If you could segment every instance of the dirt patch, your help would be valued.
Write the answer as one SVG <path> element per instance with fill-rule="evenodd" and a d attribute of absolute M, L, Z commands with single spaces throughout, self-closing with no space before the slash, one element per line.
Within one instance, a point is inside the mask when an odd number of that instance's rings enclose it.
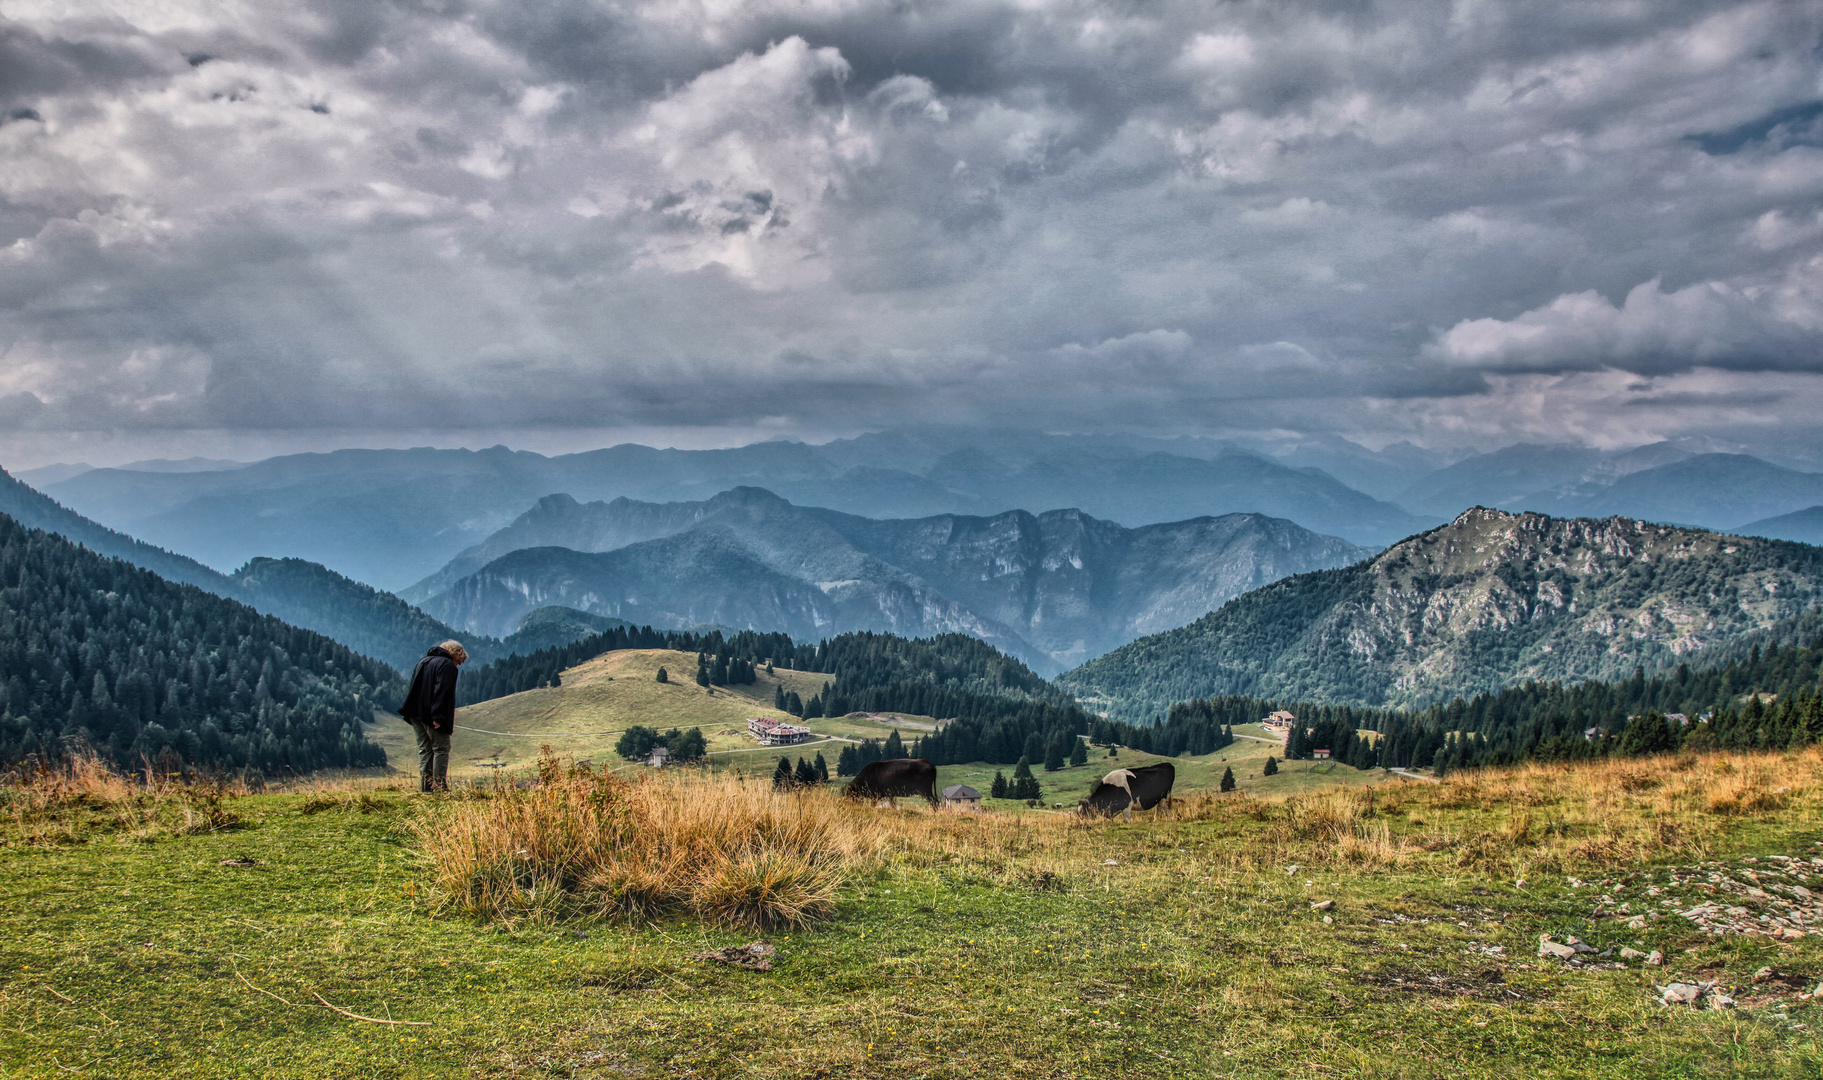
<path fill-rule="evenodd" d="M 1532 1000 L 1532 994 L 1506 983 L 1504 972 L 1500 968 L 1487 967 L 1464 972 L 1440 973 L 1390 969 L 1356 975 L 1351 978 L 1356 984 L 1371 988 L 1384 996 L 1416 995 L 1497 1001 Z"/>

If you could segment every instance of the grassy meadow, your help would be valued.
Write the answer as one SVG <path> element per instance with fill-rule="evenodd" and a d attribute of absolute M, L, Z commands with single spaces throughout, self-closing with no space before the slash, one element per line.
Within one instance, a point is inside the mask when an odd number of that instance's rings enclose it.
<path fill-rule="evenodd" d="M 825 790 L 778 795 L 756 777 L 698 770 L 609 774 L 546 763 L 541 783 L 420 796 L 368 777 L 271 792 L 134 783 L 96 773 L 28 778 L 0 790 L 0 1076 L 115 1077 L 1422 1077 L 1801 1077 L 1823 1070 L 1823 1010 L 1797 992 L 1823 981 L 1823 936 L 1715 935 L 1677 914 L 1724 877 L 1759 883 L 1767 919 L 1795 886 L 1823 890 L 1823 755 L 1813 750 L 1542 767 L 1344 788 L 1192 795 L 1130 824 L 1014 809 L 964 813 L 856 806 Z M 1544 933 L 1666 953 L 1663 970 L 1603 954 L 1576 968 L 1535 956 Z M 1663 1008 L 1652 985 L 1676 976 L 1731 985 L 1738 1009 Z M 750 971 L 693 956 L 761 939 L 777 949 L 770 972 Z"/>
<path fill-rule="evenodd" d="M 450 765 L 452 779 L 478 780 L 499 771 L 533 767 L 544 745 L 573 760 L 624 766 L 613 750 L 621 732 L 636 724 L 660 729 L 701 727 L 714 760 L 742 769 L 748 757 L 770 774 L 779 751 L 757 748 L 745 729 L 748 719 L 759 715 L 794 720 L 771 706 L 778 685 L 808 701 L 832 676 L 780 669 L 770 676 L 761 669 L 753 686 L 699 688 L 694 681 L 696 654 L 665 650 L 623 650 L 608 653 L 562 672 L 560 686 L 534 690 L 459 708 Z M 845 739 L 884 738 L 896 725 L 907 740 L 933 723 L 929 717 L 894 716 L 902 725 L 856 717 L 817 719 L 809 724 L 820 738 L 791 749 L 794 754 L 823 752 L 832 767 Z M 416 749 L 412 730 L 400 719 L 384 714 L 366 733 L 386 750 L 393 768 L 416 775 Z M 658 684 L 655 674 L 664 667 L 670 681 Z"/>

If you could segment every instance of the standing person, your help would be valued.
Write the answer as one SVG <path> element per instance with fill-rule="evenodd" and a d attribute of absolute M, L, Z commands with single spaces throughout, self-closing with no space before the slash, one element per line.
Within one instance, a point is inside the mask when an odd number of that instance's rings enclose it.
<path fill-rule="evenodd" d="M 457 668 L 469 658 L 465 648 L 456 640 L 449 640 L 431 648 L 415 666 L 405 702 L 400 706 L 399 713 L 415 729 L 420 756 L 420 791 L 448 791 L 447 772 L 456 701 Z"/>

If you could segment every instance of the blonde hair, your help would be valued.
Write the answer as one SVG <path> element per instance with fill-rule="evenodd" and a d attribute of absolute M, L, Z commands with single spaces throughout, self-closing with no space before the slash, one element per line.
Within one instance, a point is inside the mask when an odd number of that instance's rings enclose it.
<path fill-rule="evenodd" d="M 455 664 L 460 665 L 466 662 L 468 658 L 468 654 L 464 646 L 458 641 L 452 639 L 442 642 L 438 647 L 448 654 Z"/>

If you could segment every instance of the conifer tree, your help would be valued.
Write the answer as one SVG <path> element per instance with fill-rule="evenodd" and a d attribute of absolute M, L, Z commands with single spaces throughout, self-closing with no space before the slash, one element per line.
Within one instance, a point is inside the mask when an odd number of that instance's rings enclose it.
<path fill-rule="evenodd" d="M 841 776 L 851 776 L 857 774 L 861 766 L 857 749 L 853 744 L 846 744 L 842 749 L 838 757 L 837 774 Z"/>
<path fill-rule="evenodd" d="M 775 685 L 774 709 L 778 711 L 787 711 L 787 705 L 783 683 Z"/>
<path fill-rule="evenodd" d="M 1009 797 L 1009 785 L 1003 773 L 997 770 L 990 786 L 990 797 L 1001 799 Z"/>
<path fill-rule="evenodd" d="M 830 776 L 827 763 L 821 751 L 818 751 L 815 757 L 814 763 L 817 783 L 824 784 L 828 783 Z"/>
<path fill-rule="evenodd" d="M 1062 733 L 1056 733 L 1050 740 L 1046 750 L 1044 765 L 1045 771 L 1058 771 L 1065 766 L 1067 759 L 1067 752 L 1063 741 L 1065 737 Z"/>
<path fill-rule="evenodd" d="M 1019 759 L 1014 769 L 1013 778 L 1016 782 L 1033 779 L 1029 758 L 1023 755 Z"/>
<path fill-rule="evenodd" d="M 1236 781 L 1231 767 L 1225 768 L 1220 783 L 1220 790 L 1223 792 L 1229 792 L 1234 790 L 1236 786 Z"/>
<path fill-rule="evenodd" d="M 791 691 L 786 694 L 786 711 L 801 718 L 804 714 L 805 708 L 797 692 Z"/>
<path fill-rule="evenodd" d="M 661 684 L 668 683 L 668 674 L 667 669 L 661 666 L 657 671 L 656 676 L 656 681 Z"/>
<path fill-rule="evenodd" d="M 881 760 L 893 760 L 906 757 L 904 746 L 896 727 L 889 734 L 884 743 L 882 756 Z"/>
<path fill-rule="evenodd" d="M 1072 736 L 1072 745 L 1068 761 L 1071 766 L 1079 766 L 1086 765 L 1088 758 L 1087 745 L 1082 739 Z"/>
<path fill-rule="evenodd" d="M 816 767 L 801 756 L 797 760 L 793 779 L 797 785 L 806 787 L 813 786 L 818 783 Z"/>
<path fill-rule="evenodd" d="M 795 772 L 789 757 L 782 756 L 776 769 L 773 780 L 775 789 L 784 790 L 789 789 L 795 785 Z"/>
<path fill-rule="evenodd" d="M 1279 770 L 1277 759 L 1269 754 L 1262 770 L 1262 776 L 1269 776 L 1276 775 Z"/>
<path fill-rule="evenodd" d="M 707 687 L 711 685 L 710 673 L 707 666 L 706 657 L 699 652 L 695 681 L 697 685 Z"/>

